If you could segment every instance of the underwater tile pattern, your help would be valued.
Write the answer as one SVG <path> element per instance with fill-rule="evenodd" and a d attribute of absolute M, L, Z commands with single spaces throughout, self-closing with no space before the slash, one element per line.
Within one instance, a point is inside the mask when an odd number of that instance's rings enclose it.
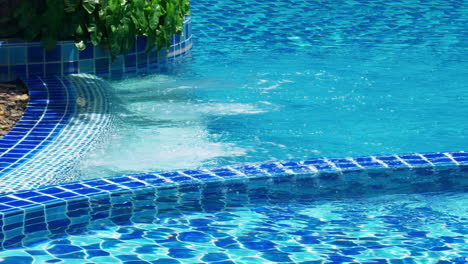
<path fill-rule="evenodd" d="M 274 201 L 262 201 L 262 189 L 257 187 L 258 196 L 238 188 L 236 194 L 209 193 L 200 188 L 193 187 L 185 189 L 177 208 L 167 207 L 164 203 L 177 203 L 176 194 L 166 191 L 141 193 L 131 202 L 140 208 L 130 217 L 123 214 L 124 203 L 116 204 L 111 217 L 96 220 L 82 232 L 74 232 L 66 236 L 56 236 L 42 243 L 37 243 L 25 248 L 12 249 L 0 253 L 5 264 L 20 259 L 26 263 L 48 262 L 95 263 L 388 263 L 466 263 L 466 231 L 462 228 L 466 221 L 460 213 L 446 213 L 458 208 L 452 202 L 467 200 L 466 194 L 438 194 L 434 195 L 420 194 L 391 195 L 367 198 L 321 201 L 305 198 L 289 201 L 278 199 Z M 81 208 L 79 204 L 72 204 L 73 211 L 78 212 Z"/>
<path fill-rule="evenodd" d="M 134 47 L 130 50 L 126 56 L 119 56 L 116 60 L 112 62 L 109 53 L 100 47 L 96 47 L 89 43 L 87 48 L 83 51 L 79 52 L 75 47 L 73 41 L 62 41 L 58 43 L 56 48 L 50 51 L 46 51 L 38 42 L 0 42 L 0 81 L 9 81 L 17 78 L 26 79 L 36 76 L 43 77 L 68 74 L 81 73 L 91 73 L 105 77 L 120 78 L 123 73 L 127 72 L 131 73 L 136 72 L 149 71 L 161 64 L 176 57 L 186 53 L 192 48 L 191 28 L 191 17 L 185 17 L 182 35 L 173 37 L 168 53 L 164 48 L 159 52 L 155 49 L 149 53 L 145 53 L 146 43 L 145 37 L 137 37 L 134 43 Z"/>

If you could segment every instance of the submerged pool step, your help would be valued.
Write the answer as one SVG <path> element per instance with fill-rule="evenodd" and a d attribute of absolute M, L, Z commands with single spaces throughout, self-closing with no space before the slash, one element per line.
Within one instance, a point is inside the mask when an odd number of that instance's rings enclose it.
<path fill-rule="evenodd" d="M 0 140 L 0 192 L 4 193 L 79 180 L 73 170 L 80 157 L 98 141 L 106 136 L 105 131 L 107 131 L 113 120 L 110 101 L 110 90 L 105 81 L 93 75 L 85 74 L 77 74 L 64 77 L 36 78 L 25 81 L 30 90 L 30 100 L 25 114 L 9 134 Z"/>
<path fill-rule="evenodd" d="M 81 233 L 91 222 L 102 221 L 119 225 L 137 221 L 142 210 L 153 210 L 156 215 L 175 210 L 186 210 L 217 211 L 240 205 L 238 197 L 272 203 L 278 203 L 304 199 L 320 200 L 325 199 L 336 199 L 398 193 L 412 193 L 446 191 L 466 191 L 468 187 L 468 153 L 462 152 L 453 153 L 435 153 L 353 158 L 301 160 L 246 164 L 234 166 L 131 175 L 89 180 L 12 193 L 0 196 L 0 217 L 2 225 L 1 247 L 5 249 L 19 247 L 42 240 L 62 235 Z"/>

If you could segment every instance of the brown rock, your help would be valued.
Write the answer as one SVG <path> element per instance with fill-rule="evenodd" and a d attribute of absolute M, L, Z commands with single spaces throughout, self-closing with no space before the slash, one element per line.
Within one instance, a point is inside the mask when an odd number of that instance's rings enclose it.
<path fill-rule="evenodd" d="M 17 95 L 13 96 L 13 98 L 11 99 L 18 101 L 25 101 L 29 100 L 29 96 L 27 94 L 23 94 L 21 95 Z"/>
<path fill-rule="evenodd" d="M 8 83 L 0 83 L 0 138 L 4 135 L 15 125 L 18 120 L 20 120 L 26 108 L 29 97 L 27 93 L 27 87 L 21 82 L 12 82 Z"/>

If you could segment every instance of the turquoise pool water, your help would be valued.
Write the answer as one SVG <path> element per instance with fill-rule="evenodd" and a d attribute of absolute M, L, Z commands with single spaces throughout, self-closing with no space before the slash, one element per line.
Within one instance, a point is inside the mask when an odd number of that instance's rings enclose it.
<path fill-rule="evenodd" d="M 117 97 L 122 103 L 116 110 L 120 119 L 107 144 L 98 148 L 83 164 L 83 175 L 104 176 L 135 172 L 223 165 L 244 162 L 298 158 L 335 157 L 416 152 L 455 151 L 468 149 L 467 131 L 468 99 L 468 3 L 464 1 L 320 1 L 279 0 L 275 1 L 192 1 L 194 50 L 191 55 L 173 63 L 156 74 L 112 82 Z"/>

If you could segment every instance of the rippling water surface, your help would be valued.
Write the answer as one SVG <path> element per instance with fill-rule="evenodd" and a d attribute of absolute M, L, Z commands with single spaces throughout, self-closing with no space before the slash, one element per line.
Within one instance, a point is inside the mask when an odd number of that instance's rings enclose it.
<path fill-rule="evenodd" d="M 82 178 L 107 176 L 138 172 L 225 165 L 234 163 L 296 158 L 333 157 L 420 152 L 468 150 L 468 1 L 429 1 L 299 0 L 240 1 L 192 0 L 194 49 L 191 54 L 169 65 L 156 74 L 112 82 L 118 119 L 105 144 L 98 146 L 81 165 Z M 5 260 L 46 261 L 72 259 L 77 263 L 268 263 L 465 263 L 467 259 L 467 194 L 461 193 L 383 194 L 370 198 L 287 200 L 275 203 L 245 199 L 239 193 L 225 190 L 226 199 L 219 200 L 189 193 L 179 193 L 165 200 L 151 194 L 148 201 L 131 201 L 147 208 L 142 211 L 132 207 L 113 211 L 112 217 L 95 222 L 85 233 L 58 238 L 34 245 L 27 249 L 1 255 Z M 120 219 L 131 210 L 131 223 L 110 223 L 111 219 Z M 261 190 L 252 194 L 263 196 Z"/>
<path fill-rule="evenodd" d="M 383 195 L 379 197 L 316 201 L 307 199 L 270 203 L 252 197 L 244 199 L 245 195 L 229 193 L 224 198 L 208 197 L 186 194 L 183 198 L 169 197 L 165 199 L 140 201 L 145 210 L 135 211 L 131 219 L 120 209 L 113 210 L 112 218 L 119 226 L 107 219 L 98 220 L 84 233 L 58 237 L 23 249 L 0 252 L 0 260 L 8 263 L 53 263 L 63 261 L 67 263 L 153 263 L 170 264 L 191 263 L 243 263 L 291 263 L 310 264 L 333 263 L 380 263 L 384 264 L 429 263 L 445 264 L 454 263 L 466 263 L 468 259 L 467 235 L 468 222 L 467 218 L 468 198 L 467 193 L 434 193 L 403 195 Z M 177 210 L 164 210 L 165 204 L 172 200 L 178 200 Z M 151 208 L 151 202 L 158 209 Z"/>
<path fill-rule="evenodd" d="M 96 177 L 135 172 L 223 165 L 242 162 L 298 158 L 333 157 L 420 152 L 468 150 L 468 1 L 417 1 L 413 0 L 389 1 L 319 1 L 281 0 L 265 1 L 201 0 L 192 2 L 194 47 L 191 55 L 181 59 L 154 75 L 111 82 L 121 106 L 116 110 L 120 119 L 107 145 L 97 148 L 83 164 L 83 175 Z"/>

